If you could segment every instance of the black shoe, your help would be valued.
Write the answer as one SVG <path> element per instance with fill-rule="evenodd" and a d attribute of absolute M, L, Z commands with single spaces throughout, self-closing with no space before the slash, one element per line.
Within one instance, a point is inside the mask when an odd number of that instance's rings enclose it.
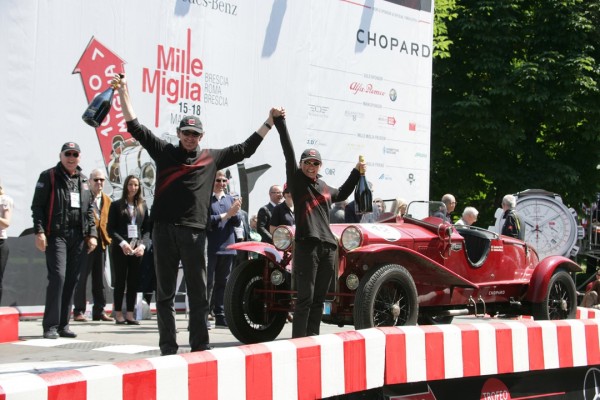
<path fill-rule="evenodd" d="M 44 332 L 43 334 L 43 338 L 48 339 L 58 339 L 59 337 L 59 335 L 56 329 L 57 328 L 50 328 L 49 330 Z"/>
<path fill-rule="evenodd" d="M 178 351 L 175 349 L 171 349 L 167 350 L 161 351 L 161 356 L 176 355 Z"/>
<path fill-rule="evenodd" d="M 215 326 L 218 327 L 222 327 L 227 328 L 228 326 L 226 320 L 224 316 L 216 316 L 215 319 Z"/>
<path fill-rule="evenodd" d="M 119 321 L 121 320 L 115 319 L 115 324 L 119 325 L 123 325 L 126 324 L 127 321 L 125 320 Z"/>
<path fill-rule="evenodd" d="M 198 352 L 203 351 L 210 350 L 214 349 L 214 347 L 209 345 L 202 345 L 197 348 L 190 351 L 194 352 Z"/>
<path fill-rule="evenodd" d="M 127 325 L 140 325 L 140 322 L 137 320 L 132 320 L 126 319 L 125 322 Z"/>
<path fill-rule="evenodd" d="M 77 334 L 68 329 L 64 329 L 57 332 L 60 337 L 69 338 L 76 338 L 77 336 Z"/>

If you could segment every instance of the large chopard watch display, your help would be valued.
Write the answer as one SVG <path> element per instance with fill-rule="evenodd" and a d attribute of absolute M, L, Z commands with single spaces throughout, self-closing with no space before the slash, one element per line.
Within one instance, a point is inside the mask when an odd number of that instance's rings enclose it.
<path fill-rule="evenodd" d="M 576 211 L 572 208 L 565 206 L 560 195 L 540 189 L 529 189 L 515 195 L 517 199 L 516 211 L 523 221 L 525 226 L 525 241 L 536 249 L 540 259 L 553 255 L 559 255 L 567 257 L 575 257 L 579 250 L 576 245 L 577 239 L 582 237 L 583 231 L 578 225 Z"/>

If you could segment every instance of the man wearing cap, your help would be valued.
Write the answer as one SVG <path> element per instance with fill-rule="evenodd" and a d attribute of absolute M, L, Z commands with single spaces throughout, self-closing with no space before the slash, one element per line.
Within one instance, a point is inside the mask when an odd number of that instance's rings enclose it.
<path fill-rule="evenodd" d="M 60 337 L 75 338 L 76 334 L 69 329 L 69 322 L 74 290 L 79 278 L 81 264 L 86 245 L 88 253 L 97 247 L 97 233 L 94 221 L 89 184 L 86 176 L 81 173 L 80 162 L 80 146 L 73 142 L 66 142 L 61 149 L 59 163 L 54 167 L 42 172 L 37 182 L 31 207 L 34 227 L 36 247 L 41 251 L 45 252 L 48 275 L 48 280 L 43 321 L 44 338 L 53 339 Z"/>
<path fill-rule="evenodd" d="M 334 272 L 334 260 L 336 255 L 337 241 L 330 228 L 329 212 L 332 202 L 344 201 L 353 191 L 360 178 L 360 168 L 366 169 L 365 163 L 357 163 L 347 179 L 339 188 L 328 186 L 320 177 L 319 172 L 322 166 L 321 154 L 315 149 L 305 149 L 301 155 L 299 164 L 296 163 L 294 151 L 285 121 L 285 110 L 276 108 L 273 112 L 275 126 L 278 130 L 286 162 L 287 187 L 292 195 L 296 228 L 293 261 L 293 272 L 298 293 L 294 312 L 292 334 L 294 338 L 319 334 L 324 301 Z"/>
<path fill-rule="evenodd" d="M 126 78 L 116 75 L 111 82 L 118 90 L 128 131 L 148 152 L 155 162 L 157 170 L 156 190 L 151 214 L 154 222 L 153 239 L 157 285 L 157 310 L 160 348 L 162 355 L 176 354 L 177 348 L 174 302 L 178 268 L 180 260 L 184 270 L 190 311 L 189 316 L 189 341 L 192 352 L 210 349 L 208 331 L 206 323 L 209 309 L 207 294 L 205 246 L 211 195 L 217 171 L 241 161 L 254 153 L 273 124 L 272 109 L 266 122 L 243 143 L 220 149 L 203 149 L 198 146 L 204 134 L 202 122 L 195 116 L 183 116 L 177 130 L 180 145 L 174 145 L 157 137 L 137 120 L 128 92 Z"/>

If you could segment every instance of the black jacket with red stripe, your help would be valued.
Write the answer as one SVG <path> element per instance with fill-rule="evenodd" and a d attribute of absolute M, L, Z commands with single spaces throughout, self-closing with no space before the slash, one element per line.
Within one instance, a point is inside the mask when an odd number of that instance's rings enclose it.
<path fill-rule="evenodd" d="M 53 234 L 58 235 L 63 235 L 66 228 L 66 220 L 70 205 L 70 193 L 67 181 L 66 172 L 59 161 L 56 166 L 42 172 L 37 182 L 31 207 L 34 227 L 34 233 L 44 233 L 48 236 Z M 92 196 L 87 177 L 81 173 L 81 168 L 77 167 L 77 173 L 79 177 L 78 182 L 80 197 L 79 207 L 81 226 L 83 236 L 90 236 L 97 237 L 97 231 L 94 219 L 92 203 Z"/>
<path fill-rule="evenodd" d="M 151 212 L 153 221 L 177 224 L 202 229 L 206 228 L 208 222 L 210 199 L 213 189 L 215 176 L 217 171 L 239 162 L 252 155 L 262 142 L 262 138 L 256 131 L 243 143 L 230 146 L 223 149 L 199 149 L 188 153 L 183 147 L 177 146 L 157 137 L 147 128 L 135 119 L 127 123 L 128 132 L 147 150 L 150 156 L 155 162 L 157 170 L 157 177 L 154 200 Z"/>

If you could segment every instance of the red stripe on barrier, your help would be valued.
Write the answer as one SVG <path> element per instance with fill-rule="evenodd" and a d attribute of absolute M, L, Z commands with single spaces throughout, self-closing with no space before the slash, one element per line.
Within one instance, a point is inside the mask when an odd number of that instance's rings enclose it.
<path fill-rule="evenodd" d="M 480 351 L 479 330 L 468 324 L 457 324 L 457 325 L 461 331 L 462 351 L 463 361 L 463 376 L 467 377 L 472 376 L 479 376 L 481 371 L 480 358 Z"/>
<path fill-rule="evenodd" d="M 529 369 L 532 371 L 545 369 L 545 363 L 543 341 L 542 329 L 540 325 L 533 321 L 525 321 L 521 322 L 527 327 L 527 334 L 529 358 Z"/>
<path fill-rule="evenodd" d="M 425 346 L 426 372 L 427 380 L 436 380 L 445 378 L 444 340 L 443 332 L 435 326 L 423 326 L 422 328 L 425 333 Z"/>
<path fill-rule="evenodd" d="M 557 329 L 558 355 L 559 357 L 559 365 L 561 368 L 568 367 L 573 367 L 574 363 L 573 358 L 573 346 L 571 330 L 571 326 L 563 320 L 558 321 L 553 321 L 556 323 Z"/>
<path fill-rule="evenodd" d="M 600 339 L 599 335 L 600 326 L 597 321 L 591 320 L 582 320 L 583 324 L 584 324 L 586 349 L 588 365 L 600 365 L 600 345 L 599 347 Z"/>
<path fill-rule="evenodd" d="M 298 400 L 321 398 L 321 350 L 319 344 L 309 337 L 294 339 L 292 341 L 297 348 L 298 396 Z"/>
<path fill-rule="evenodd" d="M 48 400 L 59 400 L 63 399 L 76 400 L 85 400 L 87 396 L 87 383 L 81 372 L 74 370 L 70 370 L 68 371 L 52 372 L 40 375 L 40 376 L 46 383 L 48 387 Z"/>
<path fill-rule="evenodd" d="M 501 323 L 495 324 L 496 332 L 496 346 L 497 368 L 498 374 L 514 372 L 513 345 L 512 336 L 512 329 L 508 326 Z"/>
<path fill-rule="evenodd" d="M 217 361 L 212 352 L 204 351 L 202 352 L 185 353 L 180 356 L 185 359 L 188 364 L 188 400 L 218 400 L 218 370 Z"/>
<path fill-rule="evenodd" d="M 386 336 L 385 361 L 385 369 L 384 384 L 388 385 L 407 382 L 406 340 L 405 333 L 400 329 L 392 327 L 381 327 L 377 329 L 382 331 Z"/>
<path fill-rule="evenodd" d="M 152 363 L 144 359 L 139 360 L 117 363 L 116 366 L 123 370 L 123 400 L 156 400 L 156 371 Z"/>
<path fill-rule="evenodd" d="M 255 399 L 268 400 L 273 398 L 273 393 L 272 389 L 273 385 L 272 379 L 273 375 L 272 366 L 272 353 L 266 346 L 258 344 L 253 345 L 239 346 L 239 348 L 246 356 L 246 398 L 251 399 Z"/>
<path fill-rule="evenodd" d="M 366 358 L 366 349 L 365 338 L 359 332 L 353 331 L 348 331 L 335 334 L 343 339 L 344 355 L 344 366 L 345 388 L 345 393 L 349 393 L 366 390 L 367 386 L 366 369 L 367 371 Z"/>

